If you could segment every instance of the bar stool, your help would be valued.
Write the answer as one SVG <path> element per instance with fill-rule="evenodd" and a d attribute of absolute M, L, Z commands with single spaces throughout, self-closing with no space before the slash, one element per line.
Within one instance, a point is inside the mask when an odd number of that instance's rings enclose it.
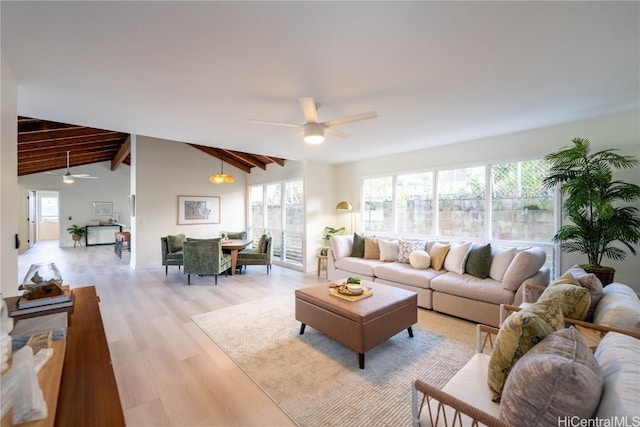
<path fill-rule="evenodd" d="M 122 257 L 122 252 L 125 241 L 127 245 L 127 250 L 130 251 L 130 232 L 125 232 L 119 231 L 121 232 L 115 232 L 115 241 L 114 250 L 117 256 L 120 258 Z"/>

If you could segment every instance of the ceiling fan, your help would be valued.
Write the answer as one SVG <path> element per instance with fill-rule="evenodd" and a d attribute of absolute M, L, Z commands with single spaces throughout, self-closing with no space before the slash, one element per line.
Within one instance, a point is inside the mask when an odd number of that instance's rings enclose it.
<path fill-rule="evenodd" d="M 47 174 L 58 176 L 62 176 L 63 182 L 69 184 L 75 182 L 75 178 L 92 179 L 97 179 L 97 177 L 91 176 L 88 174 L 70 174 L 70 151 L 67 151 L 67 169 L 66 173 L 62 174 L 57 173 L 53 172 L 44 172 Z"/>
<path fill-rule="evenodd" d="M 325 133 L 344 138 L 351 136 L 350 134 L 345 132 L 334 129 L 334 127 L 350 123 L 374 118 L 379 115 L 374 111 L 330 120 L 322 122 L 318 122 L 318 118 L 316 104 L 312 97 L 300 97 L 299 102 L 303 112 L 306 123 L 302 124 L 298 124 L 258 120 L 250 120 L 254 123 L 267 124 L 292 127 L 299 127 L 303 128 L 304 141 L 311 144 L 318 144 L 323 142 L 325 138 Z"/>

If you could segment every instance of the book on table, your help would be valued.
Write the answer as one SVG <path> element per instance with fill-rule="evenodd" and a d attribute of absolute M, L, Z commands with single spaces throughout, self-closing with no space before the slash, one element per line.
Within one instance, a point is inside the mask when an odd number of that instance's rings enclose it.
<path fill-rule="evenodd" d="M 50 310 L 60 309 L 70 307 L 72 307 L 74 303 L 73 298 L 71 300 L 63 302 L 52 304 L 42 305 L 28 308 L 18 309 L 17 307 L 14 309 L 9 311 L 9 316 L 16 316 L 47 311 Z"/>
<path fill-rule="evenodd" d="M 64 294 L 55 296 L 32 299 L 28 299 L 24 295 L 18 299 L 17 306 L 16 308 L 19 310 L 38 307 L 71 302 L 71 289 L 67 286 L 63 286 Z"/>

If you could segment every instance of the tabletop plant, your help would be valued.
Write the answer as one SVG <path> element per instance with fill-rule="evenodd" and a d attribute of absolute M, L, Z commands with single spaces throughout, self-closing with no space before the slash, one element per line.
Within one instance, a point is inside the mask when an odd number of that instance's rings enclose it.
<path fill-rule="evenodd" d="M 542 183 L 547 188 L 559 186 L 563 199 L 563 216 L 569 219 L 571 223 L 562 225 L 554 235 L 554 240 L 559 242 L 562 252 L 580 252 L 587 256 L 588 263 L 582 266 L 588 271 L 595 272 L 605 285 L 613 281 L 614 268 L 601 265 L 604 257 L 613 260 L 624 260 L 627 252 L 618 246 L 623 245 L 632 255 L 636 255 L 635 245 L 640 242 L 640 210 L 636 207 L 640 197 L 640 186 L 614 179 L 613 174 L 615 170 L 637 167 L 639 163 L 637 158 L 616 153 L 614 148 L 591 153 L 589 139 L 573 138 L 573 147 L 564 147 L 556 152 L 549 154 L 544 158 L 550 168 Z"/>

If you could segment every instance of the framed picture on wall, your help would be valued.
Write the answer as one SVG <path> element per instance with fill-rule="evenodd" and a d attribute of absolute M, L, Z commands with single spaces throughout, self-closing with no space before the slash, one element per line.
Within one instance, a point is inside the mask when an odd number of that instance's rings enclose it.
<path fill-rule="evenodd" d="M 215 224 L 220 223 L 220 198 L 216 196 L 178 196 L 178 224 Z"/>
<path fill-rule="evenodd" d="M 93 201 L 92 204 L 92 215 L 97 216 L 113 216 L 113 202 L 105 202 Z"/>

